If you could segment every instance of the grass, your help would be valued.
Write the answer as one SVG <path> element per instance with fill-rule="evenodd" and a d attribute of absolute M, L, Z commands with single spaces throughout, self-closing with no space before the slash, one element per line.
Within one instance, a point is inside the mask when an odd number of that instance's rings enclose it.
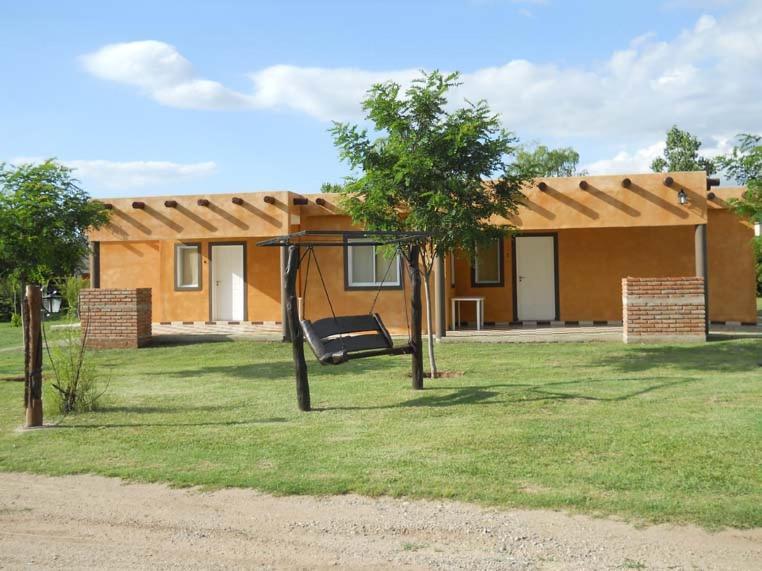
<path fill-rule="evenodd" d="M 179 485 L 251 487 L 278 494 L 362 494 L 455 499 L 491 505 L 559 509 L 604 515 L 616 515 L 644 522 L 692 522 L 709 528 L 762 526 L 762 382 L 762 339 L 742 339 L 691 346 L 626 346 L 618 343 L 510 345 L 454 344 L 440 347 L 440 368 L 465 371 L 462 377 L 430 381 L 421 393 L 409 389 L 408 358 L 388 357 L 356 361 L 333 368 L 309 362 L 314 413 L 297 412 L 289 346 L 277 343 L 225 342 L 97 353 L 95 358 L 112 380 L 103 411 L 68 417 L 58 429 L 18 433 L 22 415 L 22 383 L 0 383 L 0 470 L 56 474 L 91 473 Z M 0 351 L 0 374 L 20 373 L 20 351 Z M 0 324 L 0 339 L 14 339 Z"/>

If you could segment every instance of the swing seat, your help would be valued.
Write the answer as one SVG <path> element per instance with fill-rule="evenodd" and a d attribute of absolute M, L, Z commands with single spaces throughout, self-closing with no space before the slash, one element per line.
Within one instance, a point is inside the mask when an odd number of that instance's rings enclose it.
<path fill-rule="evenodd" d="M 412 347 L 408 344 L 395 347 L 388 331 L 377 313 L 362 315 L 342 316 L 320 319 L 316 321 L 302 320 L 300 322 L 305 338 L 319 362 L 324 365 L 338 365 L 350 360 L 383 355 L 398 355 L 412 353 Z"/>

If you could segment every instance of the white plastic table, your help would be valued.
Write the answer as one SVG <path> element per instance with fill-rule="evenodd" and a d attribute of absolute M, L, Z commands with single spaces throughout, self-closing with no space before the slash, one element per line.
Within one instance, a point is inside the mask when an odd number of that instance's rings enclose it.
<path fill-rule="evenodd" d="M 476 306 L 476 330 L 482 330 L 484 323 L 484 297 L 472 296 L 467 296 L 465 297 L 455 297 L 451 298 L 451 313 L 453 320 L 453 330 L 457 329 L 460 322 L 460 317 L 461 309 L 460 304 L 463 302 L 474 302 Z"/>

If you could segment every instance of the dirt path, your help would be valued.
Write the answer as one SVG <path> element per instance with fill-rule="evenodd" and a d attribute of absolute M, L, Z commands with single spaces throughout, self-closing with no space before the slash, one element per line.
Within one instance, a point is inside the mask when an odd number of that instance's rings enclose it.
<path fill-rule="evenodd" d="M 710 534 L 695 528 L 659 526 L 638 530 L 625 523 L 546 511 L 500 511 L 458 503 L 370 499 L 355 496 L 278 498 L 248 490 L 201 491 L 171 489 L 162 485 L 137 485 L 95 476 L 52 477 L 0 473 L 0 569 L 9 568 L 253 568 L 352 568 L 531 569 L 676 568 L 759 569 L 762 564 L 762 530 L 732 531 Z"/>

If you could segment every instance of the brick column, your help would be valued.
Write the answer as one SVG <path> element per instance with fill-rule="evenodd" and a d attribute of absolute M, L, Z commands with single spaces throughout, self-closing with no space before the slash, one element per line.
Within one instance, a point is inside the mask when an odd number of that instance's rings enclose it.
<path fill-rule="evenodd" d="M 143 347 L 150 343 L 152 334 L 151 325 L 152 316 L 151 307 L 152 300 L 151 288 L 139 288 L 137 289 L 83 289 L 80 294 L 80 314 L 82 336 L 87 332 L 86 344 L 88 348 L 102 349 Z"/>
<path fill-rule="evenodd" d="M 623 310 L 623 339 L 625 343 L 694 342 L 706 342 L 705 318 L 706 314 L 704 277 L 652 278 L 637 278 L 627 277 L 622 280 Z"/>

